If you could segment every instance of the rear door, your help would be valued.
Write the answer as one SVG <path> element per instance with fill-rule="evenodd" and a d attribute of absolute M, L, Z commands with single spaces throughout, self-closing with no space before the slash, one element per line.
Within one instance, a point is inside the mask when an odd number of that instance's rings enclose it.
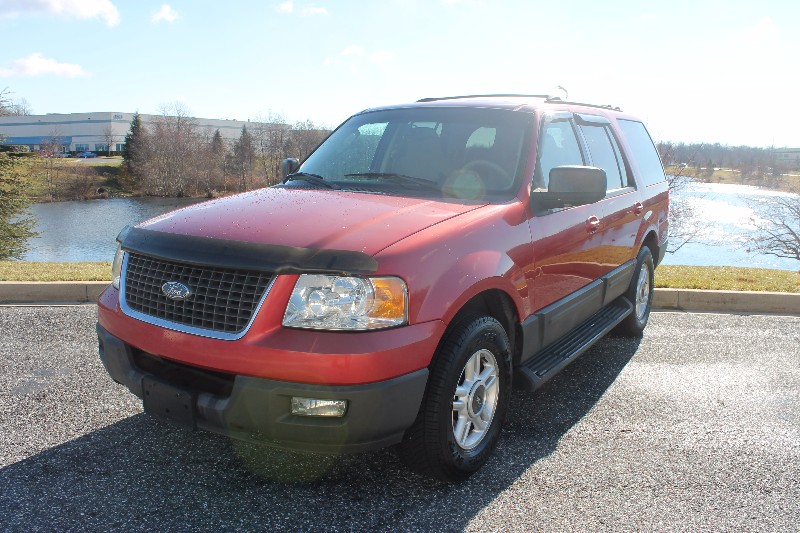
<path fill-rule="evenodd" d="M 606 170 L 607 186 L 606 198 L 600 202 L 602 220 L 600 229 L 603 239 L 599 260 L 605 274 L 636 256 L 636 238 L 640 225 L 643 206 L 639 203 L 633 178 L 629 171 L 610 123 L 605 117 L 597 115 L 576 114 L 576 122 L 585 142 L 591 165 Z"/>
<path fill-rule="evenodd" d="M 599 221 L 602 215 L 599 203 L 544 211 L 537 211 L 531 221 L 535 267 L 533 285 L 533 308 L 537 310 L 556 303 L 585 288 L 600 276 L 598 257 L 602 241 L 602 235 L 599 231 Z M 564 165 L 586 165 L 589 161 L 571 113 L 562 112 L 545 118 L 541 127 L 536 168 L 533 187 L 546 189 L 549 179 L 549 171 L 554 167 Z M 563 328 L 552 328 L 550 332 L 563 331 Z"/>

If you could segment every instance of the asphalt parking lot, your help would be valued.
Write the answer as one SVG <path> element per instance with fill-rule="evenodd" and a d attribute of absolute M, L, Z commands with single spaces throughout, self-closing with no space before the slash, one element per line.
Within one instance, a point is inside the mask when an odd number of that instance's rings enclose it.
<path fill-rule="evenodd" d="M 495 456 L 483 470 L 462 485 L 445 485 L 409 474 L 389 450 L 344 457 L 295 454 L 232 441 L 217 435 L 179 430 L 143 414 L 138 399 L 109 379 L 96 355 L 95 306 L 0 307 L 0 531 L 102 530 L 427 530 L 800 530 L 800 317 L 673 313 L 655 312 L 642 340 L 606 338 L 537 393 L 515 393 L 508 422 Z"/>

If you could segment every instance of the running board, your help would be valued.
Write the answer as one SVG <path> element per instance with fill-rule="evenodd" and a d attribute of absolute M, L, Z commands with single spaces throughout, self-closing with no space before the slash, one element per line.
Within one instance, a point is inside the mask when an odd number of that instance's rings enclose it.
<path fill-rule="evenodd" d="M 569 333 L 517 367 L 515 374 L 515 386 L 524 390 L 533 391 L 540 387 L 568 364 L 574 360 L 610 331 L 633 311 L 633 305 L 624 297 L 620 297 L 612 303 L 590 317 Z"/>

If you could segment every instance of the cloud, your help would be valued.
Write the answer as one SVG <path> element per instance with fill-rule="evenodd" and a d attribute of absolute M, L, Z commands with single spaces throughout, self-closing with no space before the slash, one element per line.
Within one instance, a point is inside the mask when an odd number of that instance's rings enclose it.
<path fill-rule="evenodd" d="M 151 22 L 156 23 L 163 21 L 171 23 L 175 21 L 179 16 L 177 11 L 167 4 L 162 4 L 159 10 L 151 15 Z"/>
<path fill-rule="evenodd" d="M 770 17 L 764 16 L 754 25 L 746 28 L 741 34 L 744 41 L 749 44 L 754 45 L 771 46 L 775 44 L 778 40 L 780 32 L 776 25 Z"/>
<path fill-rule="evenodd" d="M 110 0 L 2 0 L 0 4 L 0 18 L 13 18 L 27 14 L 48 14 L 80 19 L 102 19 L 110 28 L 120 23 L 120 12 Z"/>
<path fill-rule="evenodd" d="M 88 74 L 80 65 L 68 63 L 60 63 L 54 59 L 44 57 L 42 53 L 33 53 L 26 57 L 14 60 L 9 68 L 4 68 L 0 67 L 0 77 L 25 76 L 31 77 L 36 76 L 52 75 L 73 78 L 87 76 Z"/>
<path fill-rule="evenodd" d="M 326 8 L 322 7 L 312 6 L 308 6 L 303 9 L 302 16 L 310 16 L 327 15 L 329 14 Z"/>
<path fill-rule="evenodd" d="M 276 8 L 278 12 L 285 13 L 292 13 L 294 10 L 294 5 L 293 0 L 287 0 L 287 1 L 280 4 Z"/>

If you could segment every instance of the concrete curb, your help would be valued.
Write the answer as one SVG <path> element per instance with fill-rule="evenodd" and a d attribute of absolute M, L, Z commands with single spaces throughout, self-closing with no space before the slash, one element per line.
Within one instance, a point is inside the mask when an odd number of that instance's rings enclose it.
<path fill-rule="evenodd" d="M 661 310 L 715 312 L 760 313 L 800 315 L 800 293 L 753 292 L 749 291 L 718 291 L 657 288 L 654 295 L 653 309 Z M 100 294 L 110 283 L 106 281 L 83 281 L 81 282 L 0 282 L 0 304 L 58 304 L 91 303 L 96 302 Z"/>
<path fill-rule="evenodd" d="M 668 289 L 660 288 L 655 291 L 653 303 L 653 309 L 687 311 L 758 313 L 783 314 L 800 315 L 800 293 L 759 292 L 753 291 L 718 291 L 683 289 Z"/>
<path fill-rule="evenodd" d="M 78 281 L 74 282 L 0 282 L 0 304 L 54 304 L 77 303 L 94 303 L 109 284 L 107 281 Z"/>

